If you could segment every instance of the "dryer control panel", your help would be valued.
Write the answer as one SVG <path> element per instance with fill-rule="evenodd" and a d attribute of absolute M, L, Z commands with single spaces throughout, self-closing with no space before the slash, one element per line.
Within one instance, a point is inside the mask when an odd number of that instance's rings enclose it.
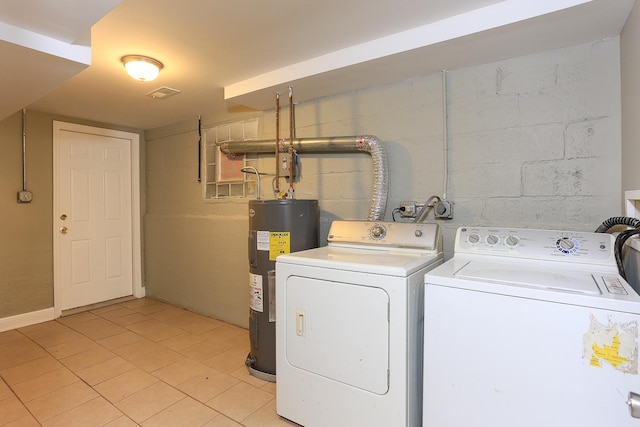
<path fill-rule="evenodd" d="M 455 246 L 455 253 L 480 254 L 509 257 L 554 260 L 559 260 L 570 262 L 592 263 L 609 265 L 615 263 L 614 252 L 614 236 L 610 234 L 585 232 L 511 228 L 475 227 L 460 227 L 457 232 Z"/>
<path fill-rule="evenodd" d="M 328 236 L 329 245 L 340 246 L 364 245 L 374 247 L 416 249 L 428 251 L 441 251 L 442 239 L 438 224 L 396 222 L 374 221 L 353 221 L 337 220 L 332 222 Z"/>

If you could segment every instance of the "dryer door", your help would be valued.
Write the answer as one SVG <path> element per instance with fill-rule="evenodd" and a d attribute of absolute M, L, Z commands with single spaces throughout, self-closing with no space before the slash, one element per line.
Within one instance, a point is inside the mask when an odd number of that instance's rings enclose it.
<path fill-rule="evenodd" d="M 286 333 L 285 339 L 286 359 L 290 365 L 330 379 L 378 394 L 385 394 L 388 390 L 389 348 L 389 323 L 388 318 L 389 298 L 386 292 L 380 288 L 294 276 L 288 276 L 286 284 Z"/>

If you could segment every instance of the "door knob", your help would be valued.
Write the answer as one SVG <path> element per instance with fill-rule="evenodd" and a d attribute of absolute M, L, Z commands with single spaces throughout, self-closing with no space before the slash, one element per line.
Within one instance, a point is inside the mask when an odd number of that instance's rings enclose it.
<path fill-rule="evenodd" d="M 59 230 L 62 234 L 66 234 L 68 232 L 68 228 L 65 226 L 61 227 Z"/>

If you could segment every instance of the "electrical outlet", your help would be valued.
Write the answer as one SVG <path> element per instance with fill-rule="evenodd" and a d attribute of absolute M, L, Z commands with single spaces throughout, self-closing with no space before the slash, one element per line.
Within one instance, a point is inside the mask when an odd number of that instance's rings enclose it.
<path fill-rule="evenodd" d="M 24 190 L 17 193 L 17 197 L 18 203 L 29 203 L 32 201 L 33 197 L 32 192 Z"/>
<path fill-rule="evenodd" d="M 293 163 L 291 166 L 291 172 L 289 169 L 291 159 L 290 158 L 289 154 L 281 153 L 279 156 L 279 163 L 278 161 L 279 169 L 279 173 L 280 177 L 285 178 L 289 178 L 292 173 L 295 179 L 298 177 L 297 163 L 297 159 L 296 154 L 294 154 Z"/>
<path fill-rule="evenodd" d="M 399 211 L 401 216 L 404 217 L 414 218 L 416 216 L 417 212 L 417 203 L 414 201 L 401 201 Z"/>
<path fill-rule="evenodd" d="M 454 218 L 453 217 L 453 203 L 448 201 L 443 200 L 436 203 L 434 207 L 434 218 L 450 219 Z"/>

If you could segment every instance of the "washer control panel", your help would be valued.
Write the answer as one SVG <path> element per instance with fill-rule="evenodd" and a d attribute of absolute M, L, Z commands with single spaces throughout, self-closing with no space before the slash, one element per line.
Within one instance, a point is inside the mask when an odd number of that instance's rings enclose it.
<path fill-rule="evenodd" d="M 596 262 L 609 263 L 614 257 L 614 236 L 605 233 L 509 228 L 477 227 L 460 227 L 457 232 L 455 246 L 455 253 L 470 253 L 511 257 L 559 260 L 559 258 L 581 262 Z"/>
<path fill-rule="evenodd" d="M 389 248 L 401 248 L 425 250 L 441 250 L 441 233 L 438 224 L 376 221 L 353 221 L 337 220 L 332 222 L 327 239 L 330 245 L 362 245 Z"/>

